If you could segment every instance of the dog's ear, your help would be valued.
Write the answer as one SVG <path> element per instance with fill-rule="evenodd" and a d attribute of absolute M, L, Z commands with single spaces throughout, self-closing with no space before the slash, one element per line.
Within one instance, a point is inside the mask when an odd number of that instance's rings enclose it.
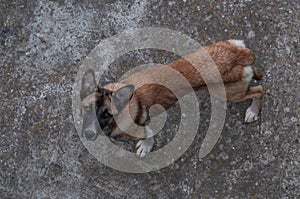
<path fill-rule="evenodd" d="M 113 97 L 112 101 L 114 106 L 117 110 L 119 112 L 127 105 L 131 98 L 133 94 L 134 90 L 134 85 L 128 85 L 116 90 L 118 91 L 113 92 Z"/>
<path fill-rule="evenodd" d="M 97 85 L 95 79 L 95 74 L 93 70 L 91 69 L 89 69 L 89 70 L 85 72 L 84 76 L 83 76 L 81 89 L 80 94 L 81 100 L 89 95 L 94 92 L 97 87 Z"/>

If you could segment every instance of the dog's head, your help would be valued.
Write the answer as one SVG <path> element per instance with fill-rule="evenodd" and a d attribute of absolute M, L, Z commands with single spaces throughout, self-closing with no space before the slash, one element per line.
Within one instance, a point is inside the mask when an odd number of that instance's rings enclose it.
<path fill-rule="evenodd" d="M 80 94 L 82 105 L 82 113 L 83 119 L 82 134 L 86 139 L 92 141 L 96 139 L 101 131 L 102 130 L 106 135 L 110 136 L 116 127 L 116 123 L 114 118 L 128 103 L 133 95 L 134 89 L 134 85 L 127 85 L 115 91 L 112 91 L 98 86 L 95 80 L 95 76 L 94 71 L 90 69 L 84 74 Z"/>

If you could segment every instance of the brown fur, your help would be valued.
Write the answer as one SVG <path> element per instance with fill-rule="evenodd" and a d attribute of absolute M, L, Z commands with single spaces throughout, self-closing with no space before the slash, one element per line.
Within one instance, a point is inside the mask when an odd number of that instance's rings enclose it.
<path fill-rule="evenodd" d="M 98 120 L 104 132 L 111 137 L 117 137 L 125 140 L 129 139 L 138 140 L 142 138 L 147 138 L 137 143 L 137 154 L 142 157 L 151 150 L 154 140 L 149 138 L 150 131 L 147 125 L 150 119 L 149 112 L 150 108 L 157 103 L 165 109 L 170 108 L 177 100 L 193 90 L 206 90 L 208 84 L 212 90 L 212 94 L 223 100 L 236 102 L 251 99 L 253 100 L 251 105 L 246 112 L 245 122 L 251 122 L 257 119 L 260 110 L 263 93 L 262 86 L 249 87 L 248 85 L 252 78 L 259 80 L 262 78 L 262 74 L 257 68 L 248 66 L 254 63 L 255 57 L 252 51 L 241 44 L 237 45 L 233 39 L 228 41 L 222 41 L 202 48 L 178 60 L 171 63 L 166 66 L 158 64 L 139 71 L 130 75 L 120 83 L 115 83 L 109 84 L 101 88 L 96 85 L 94 74 L 91 70 L 87 71 L 83 79 L 81 93 L 82 103 L 83 107 L 89 107 L 93 101 L 96 103 Z M 96 138 L 97 127 L 90 128 L 94 125 L 94 118 L 91 117 L 86 119 L 86 129 L 85 134 L 92 139 Z M 223 83 L 225 88 L 225 93 L 217 86 Z M 116 124 L 121 124 L 127 128 L 122 130 Z M 163 110 L 154 110 L 154 114 L 159 114 Z M 132 118 L 134 123 L 129 122 L 127 118 Z M 111 103 L 116 99 L 118 104 Z M 122 105 L 122 108 L 118 108 L 117 105 Z M 215 70 L 213 66 L 217 67 L 218 71 Z M 123 100 L 121 96 L 126 96 Z"/>
<path fill-rule="evenodd" d="M 194 90 L 205 89 L 207 83 L 220 83 L 216 75 L 209 64 L 215 64 L 220 72 L 226 91 L 226 96 L 219 96 L 221 99 L 231 101 L 242 101 L 251 98 L 257 98 L 260 100 L 262 96 L 262 87 L 258 90 L 253 90 L 252 87 L 248 90 L 247 74 L 244 74 L 244 68 L 249 65 L 253 64 L 255 57 L 253 53 L 250 49 L 236 45 L 230 41 L 222 41 L 212 45 L 204 47 L 193 53 L 188 55 L 184 58 L 178 60 L 167 65 L 177 71 L 188 80 Z M 105 86 L 106 89 L 114 91 L 128 84 L 133 84 L 137 88 L 134 92 L 129 104 L 131 116 L 136 123 L 143 126 L 147 119 L 143 114 L 144 111 L 148 111 L 151 106 L 155 104 L 160 104 L 166 109 L 170 108 L 178 99 L 171 90 L 161 85 L 157 84 L 145 84 L 145 80 L 153 79 L 154 81 L 161 80 L 162 82 L 173 86 L 179 94 L 179 98 L 186 94 L 186 85 L 182 85 L 181 81 L 174 79 L 174 72 L 171 72 L 160 65 L 156 65 L 137 72 L 129 76 L 120 84 L 118 83 Z M 255 67 L 253 71 L 255 79 L 260 79 L 262 75 Z M 204 80 L 195 67 L 197 67 L 206 78 L 206 82 Z M 194 65 L 188 62 L 185 58 L 192 61 Z M 129 136 L 132 140 L 136 138 Z M 135 139 L 145 136 L 142 135 Z M 218 96 L 218 92 L 214 94 Z M 124 135 L 128 138 L 128 134 Z"/>

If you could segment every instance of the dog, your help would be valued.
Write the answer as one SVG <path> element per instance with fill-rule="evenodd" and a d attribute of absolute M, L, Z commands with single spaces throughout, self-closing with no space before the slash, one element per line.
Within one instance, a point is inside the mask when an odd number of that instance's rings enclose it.
<path fill-rule="evenodd" d="M 152 66 L 132 74 L 119 83 L 112 83 L 101 87 L 96 84 L 94 71 L 90 69 L 83 76 L 80 94 L 83 112 L 83 126 L 82 135 L 88 140 L 95 140 L 98 136 L 101 130 L 108 136 L 112 138 L 124 140 L 138 140 L 136 147 L 138 156 L 143 157 L 150 152 L 154 144 L 153 133 L 151 129 L 147 126 L 150 120 L 149 111 L 153 105 L 158 104 L 162 106 L 165 110 L 171 107 L 180 98 L 187 94 L 189 86 L 195 91 L 207 89 L 208 84 L 213 85 L 223 83 L 225 90 L 226 96 L 216 91 L 214 94 L 221 99 L 226 101 L 237 102 L 252 99 L 252 103 L 246 111 L 245 118 L 245 122 L 247 123 L 257 120 L 261 108 L 263 92 L 263 88 L 261 85 L 249 87 L 249 82 L 253 79 L 260 80 L 263 74 L 255 67 L 250 66 L 255 62 L 255 56 L 253 52 L 245 46 L 244 41 L 240 40 L 227 40 L 203 47 L 196 51 L 180 59 L 168 64 L 168 67 L 161 65 Z M 189 82 L 189 85 L 183 84 L 177 78 L 173 78 L 178 74 Z M 215 64 L 219 72 L 221 79 L 217 77 L 216 71 L 212 70 L 211 64 Z M 173 87 L 171 90 L 160 83 L 151 83 L 153 82 L 162 82 Z M 192 60 L 193 65 L 186 60 Z M 162 113 L 159 110 L 156 114 Z"/>

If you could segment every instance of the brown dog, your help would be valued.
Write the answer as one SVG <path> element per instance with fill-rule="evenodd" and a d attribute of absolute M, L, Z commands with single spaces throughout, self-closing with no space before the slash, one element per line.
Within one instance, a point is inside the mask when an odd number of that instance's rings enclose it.
<path fill-rule="evenodd" d="M 96 84 L 94 72 L 92 70 L 88 70 L 83 77 L 81 93 L 82 104 L 84 108 L 83 129 L 83 135 L 89 140 L 95 140 L 102 129 L 108 136 L 125 140 L 128 139 L 139 140 L 136 146 L 138 148 L 137 154 L 142 157 L 146 154 L 151 151 L 154 142 L 152 130 L 147 125 L 150 119 L 149 113 L 150 107 L 156 104 L 161 105 L 164 109 L 168 109 L 180 98 L 190 92 L 189 88 L 195 90 L 206 89 L 208 84 L 213 86 L 222 83 L 225 85 L 226 96 L 217 90 L 213 93 L 223 100 L 238 102 L 251 98 L 253 100 L 251 106 L 246 110 L 245 122 L 251 122 L 258 119 L 258 115 L 260 111 L 263 92 L 262 86 L 248 87 L 249 82 L 253 79 L 261 79 L 262 75 L 257 69 L 250 66 L 255 61 L 255 57 L 252 51 L 245 47 L 244 42 L 240 40 L 229 40 L 219 42 L 209 46 L 206 46 L 191 54 L 183 58 L 169 64 L 168 67 L 161 65 L 152 66 L 130 75 L 120 83 L 115 83 L 107 85 L 101 88 Z M 218 68 L 219 73 L 213 70 L 212 63 Z M 183 78 L 190 84 L 184 83 Z M 156 114 L 162 113 L 159 109 Z"/>

